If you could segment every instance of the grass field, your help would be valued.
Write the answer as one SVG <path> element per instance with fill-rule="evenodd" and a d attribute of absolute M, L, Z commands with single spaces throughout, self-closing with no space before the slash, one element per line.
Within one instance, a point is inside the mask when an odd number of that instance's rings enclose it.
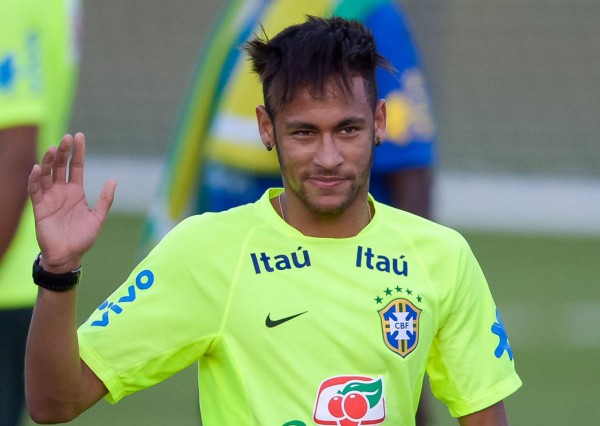
<path fill-rule="evenodd" d="M 517 369 L 524 383 L 523 387 L 505 402 L 512 425 L 596 425 L 600 420 L 600 278 L 600 238 L 473 232 L 464 231 L 486 274 L 507 328 L 515 356 Z M 109 424 L 113 426 L 199 425 L 197 405 L 196 368 L 189 368 L 159 385 L 129 397 L 114 406 L 102 401 L 70 424 L 83 426 Z M 141 223 L 138 216 L 112 215 L 96 245 L 85 261 L 83 282 L 80 290 L 79 305 L 80 321 L 84 320 L 125 277 L 134 264 Z M 457 425 L 440 403 L 432 401 L 433 425 Z"/>

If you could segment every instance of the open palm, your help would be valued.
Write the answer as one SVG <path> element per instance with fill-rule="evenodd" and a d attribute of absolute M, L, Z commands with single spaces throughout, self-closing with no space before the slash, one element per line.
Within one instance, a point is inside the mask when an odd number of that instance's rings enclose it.
<path fill-rule="evenodd" d="M 33 205 L 37 238 L 43 255 L 45 268 L 67 271 L 77 268 L 80 264 L 84 253 L 92 247 L 104 223 L 113 200 L 116 184 L 114 180 L 107 180 L 94 210 L 89 206 L 86 199 L 83 183 L 85 148 L 85 136 L 78 132 L 75 136 L 65 135 L 58 148 L 52 146 L 45 154 L 40 165 L 34 166 L 29 179 L 29 192 Z"/>

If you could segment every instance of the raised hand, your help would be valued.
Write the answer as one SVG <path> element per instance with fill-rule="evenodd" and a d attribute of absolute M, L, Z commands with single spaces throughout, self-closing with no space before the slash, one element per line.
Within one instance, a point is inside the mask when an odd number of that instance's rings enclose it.
<path fill-rule="evenodd" d="M 65 134 L 58 148 L 52 147 L 46 152 L 40 165 L 36 164 L 33 168 L 29 178 L 29 193 L 33 206 L 37 238 L 42 252 L 43 266 L 48 272 L 62 273 L 79 268 L 83 256 L 94 244 L 105 221 L 114 198 L 116 180 L 107 180 L 94 210 L 88 205 L 83 187 L 85 147 L 85 137 L 81 132 L 73 136 Z"/>

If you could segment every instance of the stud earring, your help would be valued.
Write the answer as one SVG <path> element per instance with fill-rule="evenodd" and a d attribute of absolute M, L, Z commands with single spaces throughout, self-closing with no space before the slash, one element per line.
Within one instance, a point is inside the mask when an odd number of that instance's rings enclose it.
<path fill-rule="evenodd" d="M 267 151 L 272 151 L 273 147 L 273 145 L 269 144 L 267 144 L 266 147 Z"/>

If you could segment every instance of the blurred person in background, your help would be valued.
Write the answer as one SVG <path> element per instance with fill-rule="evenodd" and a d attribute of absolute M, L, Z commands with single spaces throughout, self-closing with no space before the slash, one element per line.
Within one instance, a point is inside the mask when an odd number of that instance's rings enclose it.
<path fill-rule="evenodd" d="M 359 20 L 372 30 L 379 52 L 396 67 L 396 76 L 379 69 L 377 75 L 379 96 L 386 100 L 388 118 L 387 137 L 376 151 L 371 175 L 370 192 L 379 201 L 431 219 L 431 185 L 435 143 L 435 131 L 430 100 L 418 53 L 407 22 L 397 2 L 390 0 L 316 0 L 309 2 L 290 0 L 233 0 L 227 5 L 207 45 L 202 51 L 192 77 L 192 86 L 187 96 L 157 196 L 150 210 L 142 243 L 144 254 L 177 223 L 187 216 L 207 211 L 220 211 L 255 201 L 270 187 L 283 186 L 275 152 L 265 152 L 256 127 L 255 107 L 263 101 L 261 85 L 251 71 L 249 62 L 239 46 L 249 38 L 263 30 L 270 37 L 289 25 L 302 22 L 306 15 L 321 16 L 338 16 Z M 425 424 L 425 410 L 421 408 L 418 414 L 420 424 Z"/>
<path fill-rule="evenodd" d="M 78 70 L 81 20 L 79 0 L 1 0 L 0 6 L 0 182 L 0 426 L 11 426 L 19 424 L 24 404 L 24 355 L 28 328 L 37 292 L 30 273 L 31 256 L 39 251 L 36 239 L 32 209 L 27 194 L 27 181 L 31 169 L 48 147 L 56 143 L 67 130 Z"/>

